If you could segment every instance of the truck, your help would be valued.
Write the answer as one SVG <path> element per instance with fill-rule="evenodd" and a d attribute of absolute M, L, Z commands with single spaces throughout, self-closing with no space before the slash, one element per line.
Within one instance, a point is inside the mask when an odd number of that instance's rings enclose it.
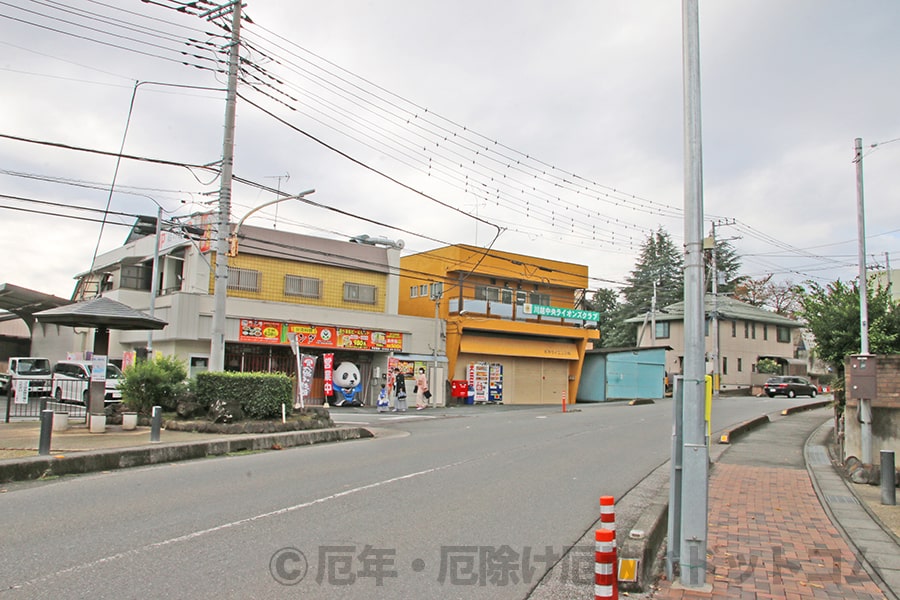
<path fill-rule="evenodd" d="M 51 378 L 51 363 L 49 359 L 40 357 L 9 357 L 8 362 L 8 367 L 4 378 L 7 379 L 8 396 L 12 401 L 16 396 L 16 390 L 28 389 L 28 399 L 50 396 L 52 391 Z"/>

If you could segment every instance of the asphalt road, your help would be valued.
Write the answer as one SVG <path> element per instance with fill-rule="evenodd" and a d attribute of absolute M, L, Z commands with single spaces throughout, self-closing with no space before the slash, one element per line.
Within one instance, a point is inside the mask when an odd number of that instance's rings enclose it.
<path fill-rule="evenodd" d="M 577 541 L 597 521 L 599 495 L 621 496 L 668 457 L 671 438 L 671 400 L 651 405 L 580 405 L 564 415 L 558 407 L 487 407 L 468 416 L 430 418 L 439 412 L 407 413 L 415 419 L 334 411 L 336 421 L 366 421 L 379 432 L 374 439 L 101 473 L 38 483 L 11 485 L 0 497 L 0 527 L 4 551 L 0 557 L 0 598 L 369 598 L 525 598 L 566 547 Z M 713 430 L 806 401 L 810 399 L 721 399 L 713 414 Z M 572 576 L 591 576 L 593 563 L 572 566 Z"/>

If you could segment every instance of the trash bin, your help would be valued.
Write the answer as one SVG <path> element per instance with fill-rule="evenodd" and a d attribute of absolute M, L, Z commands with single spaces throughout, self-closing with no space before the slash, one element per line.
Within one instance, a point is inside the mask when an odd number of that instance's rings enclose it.
<path fill-rule="evenodd" d="M 467 402 L 468 392 L 468 382 L 465 380 L 451 380 L 451 397 L 455 398 L 457 403 Z"/>

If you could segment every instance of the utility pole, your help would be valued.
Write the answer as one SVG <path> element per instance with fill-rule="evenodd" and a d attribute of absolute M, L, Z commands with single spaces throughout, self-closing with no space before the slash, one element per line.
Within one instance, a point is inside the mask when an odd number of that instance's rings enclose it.
<path fill-rule="evenodd" d="M 163 213 L 163 209 L 159 205 L 155 233 L 154 249 L 151 280 L 151 284 L 148 315 L 153 318 L 155 314 L 155 304 L 158 293 L 159 266 L 161 237 L 161 224 Z M 153 330 L 148 330 L 147 356 L 147 360 L 153 360 Z"/>
<path fill-rule="evenodd" d="M 719 387 L 721 374 L 720 359 L 718 306 L 718 277 L 715 221 L 713 221 L 711 228 L 711 264 L 712 276 L 711 287 L 712 303 L 710 316 L 711 320 L 711 328 L 713 369 L 712 375 L 713 395 L 716 399 L 719 394 Z"/>
<path fill-rule="evenodd" d="M 655 279 L 653 282 L 653 293 L 651 303 L 651 346 L 656 346 L 656 318 L 657 296 L 657 282 Z"/>
<path fill-rule="evenodd" d="M 702 146 L 700 97 L 699 16 L 698 0 L 683 0 L 683 42 L 685 181 L 685 263 L 684 283 L 685 312 L 684 327 L 683 432 L 682 461 L 683 466 L 680 540 L 669 540 L 680 545 L 679 559 L 680 581 L 685 588 L 711 590 L 707 583 L 708 479 L 709 462 L 705 418 L 705 371 L 703 242 Z"/>
<path fill-rule="evenodd" d="M 860 323 L 860 353 L 863 357 L 869 354 L 867 295 L 867 283 L 865 226 L 863 182 L 863 167 L 862 138 L 855 138 L 855 153 L 857 200 L 859 283 Z M 872 422 L 871 399 L 859 399 L 859 409 L 861 453 L 860 459 L 864 464 L 872 464 Z"/>
<path fill-rule="evenodd" d="M 224 370 L 225 352 L 226 303 L 228 279 L 228 259 L 231 199 L 234 153 L 234 140 L 237 94 L 236 94 L 239 57 L 241 14 L 241 0 L 237 0 L 202 13 L 201 17 L 217 18 L 232 9 L 232 20 L 223 146 L 223 152 L 219 199 L 218 228 L 217 227 L 214 293 L 209 370 L 213 372 Z"/>

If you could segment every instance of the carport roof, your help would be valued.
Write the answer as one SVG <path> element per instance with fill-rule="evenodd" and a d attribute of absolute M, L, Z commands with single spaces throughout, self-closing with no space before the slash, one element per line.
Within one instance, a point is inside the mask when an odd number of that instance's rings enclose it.
<path fill-rule="evenodd" d="M 5 310 L 24 320 L 30 328 L 34 321 L 34 313 L 70 304 L 73 301 L 3 282 L 0 286 L 0 310 Z"/>
<path fill-rule="evenodd" d="M 155 330 L 162 329 L 166 326 L 167 322 L 136 310 L 120 302 L 102 296 L 85 301 L 42 311 L 34 315 L 38 322 L 75 327 L 88 327 L 121 330 Z"/>

